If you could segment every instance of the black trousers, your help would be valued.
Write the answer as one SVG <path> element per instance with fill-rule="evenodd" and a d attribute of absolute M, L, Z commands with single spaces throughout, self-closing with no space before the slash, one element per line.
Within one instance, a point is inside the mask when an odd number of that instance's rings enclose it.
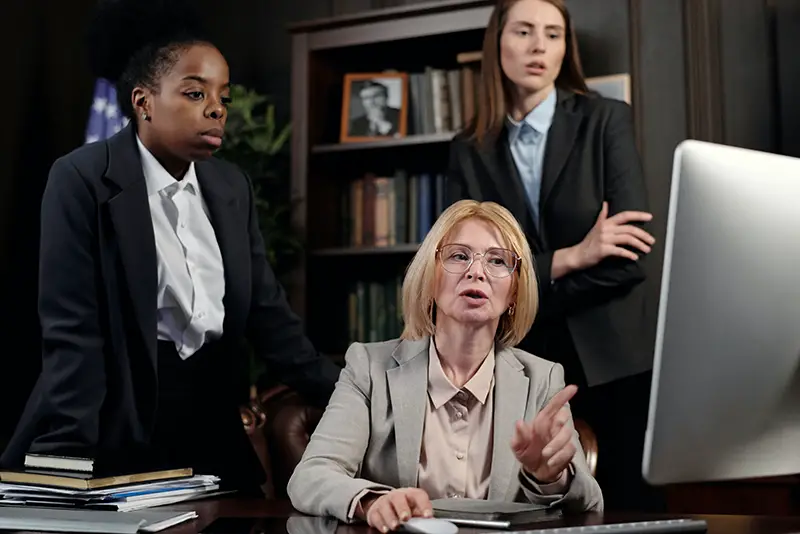
<path fill-rule="evenodd" d="M 265 481 L 265 474 L 245 432 L 239 412 L 235 384 L 236 377 L 232 376 L 230 356 L 220 346 L 206 345 L 186 360 L 180 358 L 173 343 L 158 341 L 158 369 L 159 397 L 156 423 L 151 443 L 154 457 L 161 468 L 193 467 L 195 474 L 217 475 L 221 478 L 221 489 L 234 489 L 240 494 L 263 496 L 259 486 Z"/>
<path fill-rule="evenodd" d="M 596 478 L 603 492 L 606 511 L 652 512 L 666 512 L 666 500 L 663 490 L 649 485 L 643 478 L 641 473 L 652 373 L 648 372 L 620 379 L 610 383 L 589 387 L 570 333 L 565 322 L 548 322 L 547 327 L 539 332 L 546 332 L 546 338 L 537 340 L 530 350 L 536 355 L 564 365 L 566 384 L 575 384 L 580 388 L 570 404 L 574 418 L 580 418 L 587 422 L 597 436 L 599 450 Z"/>

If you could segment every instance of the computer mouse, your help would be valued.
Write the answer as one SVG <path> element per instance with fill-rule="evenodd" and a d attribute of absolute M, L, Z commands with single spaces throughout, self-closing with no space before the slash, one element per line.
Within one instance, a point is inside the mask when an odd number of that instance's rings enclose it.
<path fill-rule="evenodd" d="M 454 523 L 443 519 L 412 517 L 403 524 L 404 531 L 412 532 L 422 534 L 456 534 L 459 529 Z"/>

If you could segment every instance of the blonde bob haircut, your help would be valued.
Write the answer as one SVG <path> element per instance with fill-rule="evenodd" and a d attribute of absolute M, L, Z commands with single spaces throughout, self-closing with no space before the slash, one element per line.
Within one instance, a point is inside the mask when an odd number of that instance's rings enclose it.
<path fill-rule="evenodd" d="M 406 271 L 402 289 L 402 301 L 404 324 L 402 339 L 416 340 L 426 336 L 433 336 L 435 332 L 434 320 L 437 259 L 438 249 L 462 221 L 475 218 L 487 222 L 497 228 L 506 246 L 520 258 L 513 276 L 513 313 L 504 312 L 500 319 L 495 339 L 500 348 L 516 346 L 527 334 L 532 325 L 538 309 L 538 287 L 529 244 L 518 222 L 507 209 L 494 202 L 480 202 L 473 200 L 462 200 L 453 204 L 441 214 L 425 238 Z"/>

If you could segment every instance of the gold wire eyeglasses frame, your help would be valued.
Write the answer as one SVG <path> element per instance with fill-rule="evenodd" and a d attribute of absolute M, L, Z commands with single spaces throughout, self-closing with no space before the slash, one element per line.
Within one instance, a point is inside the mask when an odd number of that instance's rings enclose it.
<path fill-rule="evenodd" d="M 441 246 L 436 249 L 436 254 L 443 268 L 448 272 L 452 274 L 462 274 L 468 271 L 473 264 L 476 258 L 480 257 L 482 262 L 484 271 L 489 275 L 495 278 L 504 278 L 510 276 L 516 269 L 522 259 L 516 253 L 508 249 L 497 247 L 489 248 L 483 253 L 471 251 L 473 250 L 466 245 L 455 243 L 450 243 Z M 446 264 L 441 251 L 450 249 L 452 247 L 454 249 L 460 248 L 470 252 L 468 261 L 463 268 L 459 267 L 453 270 L 454 266 Z M 490 257 L 493 252 L 502 256 L 506 255 L 513 260 L 513 265 L 509 266 L 504 266 L 502 270 L 497 270 L 498 265 L 491 265 L 487 264 L 487 257 Z"/>

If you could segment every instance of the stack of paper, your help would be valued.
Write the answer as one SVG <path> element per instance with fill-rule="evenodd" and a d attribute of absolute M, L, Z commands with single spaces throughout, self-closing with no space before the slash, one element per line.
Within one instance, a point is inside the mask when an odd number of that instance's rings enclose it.
<path fill-rule="evenodd" d="M 204 475 L 197 475 L 187 478 L 137 484 L 133 484 L 86 490 L 37 485 L 0 483 L 0 505 L 64 507 L 120 511 L 132 511 L 194 499 L 218 492 L 220 479 L 216 476 Z"/>
<path fill-rule="evenodd" d="M 1 507 L 0 512 L 0 530 L 52 532 L 81 532 L 119 534 L 135 534 L 139 532 L 156 532 L 198 517 L 195 511 L 180 511 L 136 512 L 124 514 L 94 510 L 11 507 Z"/>

